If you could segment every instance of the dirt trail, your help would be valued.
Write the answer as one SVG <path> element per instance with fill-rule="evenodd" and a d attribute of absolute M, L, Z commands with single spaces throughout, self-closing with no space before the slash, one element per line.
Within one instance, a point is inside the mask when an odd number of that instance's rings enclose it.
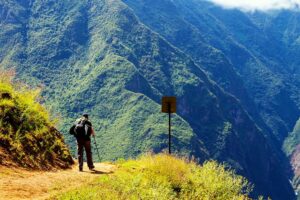
<path fill-rule="evenodd" d="M 104 174 L 112 173 L 116 168 L 114 165 L 102 163 L 95 163 L 96 171 L 94 172 L 89 171 L 86 166 L 83 172 L 78 172 L 78 166 L 74 165 L 72 169 L 66 170 L 61 170 L 44 172 L 40 171 L 30 171 L 22 169 L 14 168 L 9 168 L 0 166 L 0 200 L 20 200 L 37 199 L 37 200 L 50 198 L 52 195 L 64 192 L 77 187 L 83 184 L 88 184 L 100 176 Z"/>

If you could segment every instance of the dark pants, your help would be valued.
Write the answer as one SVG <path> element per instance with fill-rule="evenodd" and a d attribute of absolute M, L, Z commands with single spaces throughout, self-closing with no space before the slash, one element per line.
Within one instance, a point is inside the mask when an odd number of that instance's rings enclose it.
<path fill-rule="evenodd" d="M 89 168 L 93 168 L 94 167 L 92 158 L 91 145 L 91 141 L 88 141 L 84 139 L 78 138 L 77 141 L 78 152 L 78 156 L 79 168 L 82 169 L 83 167 L 83 154 L 84 148 L 86 152 L 87 162 Z"/>

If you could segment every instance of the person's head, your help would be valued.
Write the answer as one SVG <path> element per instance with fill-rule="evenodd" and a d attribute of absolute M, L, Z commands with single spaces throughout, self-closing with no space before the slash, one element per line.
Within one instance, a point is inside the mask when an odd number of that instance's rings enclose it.
<path fill-rule="evenodd" d="M 87 119 L 89 118 L 89 115 L 86 113 L 85 112 L 82 116 Z"/>

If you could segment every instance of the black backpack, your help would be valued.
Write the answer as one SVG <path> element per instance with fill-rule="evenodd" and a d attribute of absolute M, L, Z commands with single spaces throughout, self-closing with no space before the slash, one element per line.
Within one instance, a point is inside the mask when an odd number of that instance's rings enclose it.
<path fill-rule="evenodd" d="M 75 123 L 74 132 L 74 136 L 87 136 L 88 132 L 88 127 L 86 125 L 86 120 L 82 119 L 78 121 L 76 125 Z"/>

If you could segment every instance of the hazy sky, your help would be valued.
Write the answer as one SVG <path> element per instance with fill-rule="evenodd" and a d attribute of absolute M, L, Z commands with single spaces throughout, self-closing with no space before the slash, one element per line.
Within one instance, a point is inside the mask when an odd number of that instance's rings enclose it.
<path fill-rule="evenodd" d="M 237 8 L 242 10 L 249 11 L 259 10 L 264 11 L 278 9 L 300 9 L 300 0 L 208 0 L 227 8 Z"/>

